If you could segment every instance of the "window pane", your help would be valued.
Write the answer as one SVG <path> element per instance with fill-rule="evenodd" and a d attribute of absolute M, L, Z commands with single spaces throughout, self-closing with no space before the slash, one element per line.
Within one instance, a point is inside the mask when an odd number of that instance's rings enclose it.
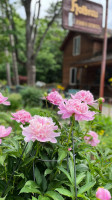
<path fill-rule="evenodd" d="M 74 41 L 73 46 L 74 44 L 73 49 L 73 54 L 75 55 L 79 55 L 80 53 L 80 36 L 74 38 Z"/>
<path fill-rule="evenodd" d="M 74 83 L 75 79 L 75 71 L 76 70 L 72 69 L 72 78 L 71 82 Z"/>
<path fill-rule="evenodd" d="M 77 77 L 76 79 L 77 73 L 77 69 L 75 68 L 71 68 L 70 71 L 70 84 L 75 85 L 76 83 L 76 81 Z"/>

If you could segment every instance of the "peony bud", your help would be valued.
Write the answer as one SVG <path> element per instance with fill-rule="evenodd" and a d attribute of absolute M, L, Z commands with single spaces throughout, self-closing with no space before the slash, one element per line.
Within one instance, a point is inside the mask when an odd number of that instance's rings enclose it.
<path fill-rule="evenodd" d="M 109 191 L 106 189 L 102 188 L 98 188 L 97 192 L 96 193 L 96 198 L 100 200 L 110 200 L 111 199 L 111 195 Z"/>

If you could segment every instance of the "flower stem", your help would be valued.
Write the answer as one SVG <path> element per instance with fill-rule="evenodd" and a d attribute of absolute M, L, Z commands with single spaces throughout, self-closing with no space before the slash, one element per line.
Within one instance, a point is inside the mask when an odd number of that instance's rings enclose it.
<path fill-rule="evenodd" d="M 48 109 L 47 97 L 45 101 L 46 101 L 46 109 Z"/>
<path fill-rule="evenodd" d="M 74 171 L 75 183 L 74 182 L 75 186 L 75 200 L 77 200 L 77 191 L 76 178 L 76 165 L 75 161 L 76 163 L 75 159 L 75 155 L 76 157 L 75 152 L 74 143 L 73 134 L 73 130 L 72 133 L 72 139 L 73 151 L 73 155 L 74 167 Z"/>
<path fill-rule="evenodd" d="M 6 182 L 7 184 L 7 168 L 5 163 L 5 170 Z"/>
<path fill-rule="evenodd" d="M 72 121 L 70 131 L 68 136 L 67 147 L 68 147 L 72 133 L 73 128 L 74 124 L 74 115 L 72 115 Z"/>

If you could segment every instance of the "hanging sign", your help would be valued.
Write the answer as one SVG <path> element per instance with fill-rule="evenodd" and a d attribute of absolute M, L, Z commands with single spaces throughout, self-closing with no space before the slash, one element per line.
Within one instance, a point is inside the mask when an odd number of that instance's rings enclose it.
<path fill-rule="evenodd" d="M 90 1 L 84 0 L 63 0 L 63 15 L 62 20 L 63 26 L 65 29 L 74 31 L 90 33 L 95 34 L 100 34 L 102 31 L 102 24 L 103 8 L 101 4 L 98 4 Z"/>

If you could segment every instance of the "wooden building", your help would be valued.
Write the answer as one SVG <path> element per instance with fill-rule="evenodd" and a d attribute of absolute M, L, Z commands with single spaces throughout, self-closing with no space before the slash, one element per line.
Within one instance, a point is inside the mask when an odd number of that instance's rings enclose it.
<path fill-rule="evenodd" d="M 101 67 L 102 56 L 103 44 L 103 40 L 104 30 L 103 30 L 101 35 L 95 35 L 76 32 L 70 31 L 64 40 L 61 47 L 61 51 L 63 51 L 63 55 L 62 82 L 64 87 L 68 89 L 69 88 L 82 89 L 89 90 L 94 93 L 94 95 L 98 96 L 99 92 L 100 79 Z M 105 96 L 112 96 L 112 89 L 111 82 L 109 82 L 109 81 L 112 76 L 112 30 L 108 30 L 108 45 L 107 56 L 106 65 L 105 86 Z"/>

